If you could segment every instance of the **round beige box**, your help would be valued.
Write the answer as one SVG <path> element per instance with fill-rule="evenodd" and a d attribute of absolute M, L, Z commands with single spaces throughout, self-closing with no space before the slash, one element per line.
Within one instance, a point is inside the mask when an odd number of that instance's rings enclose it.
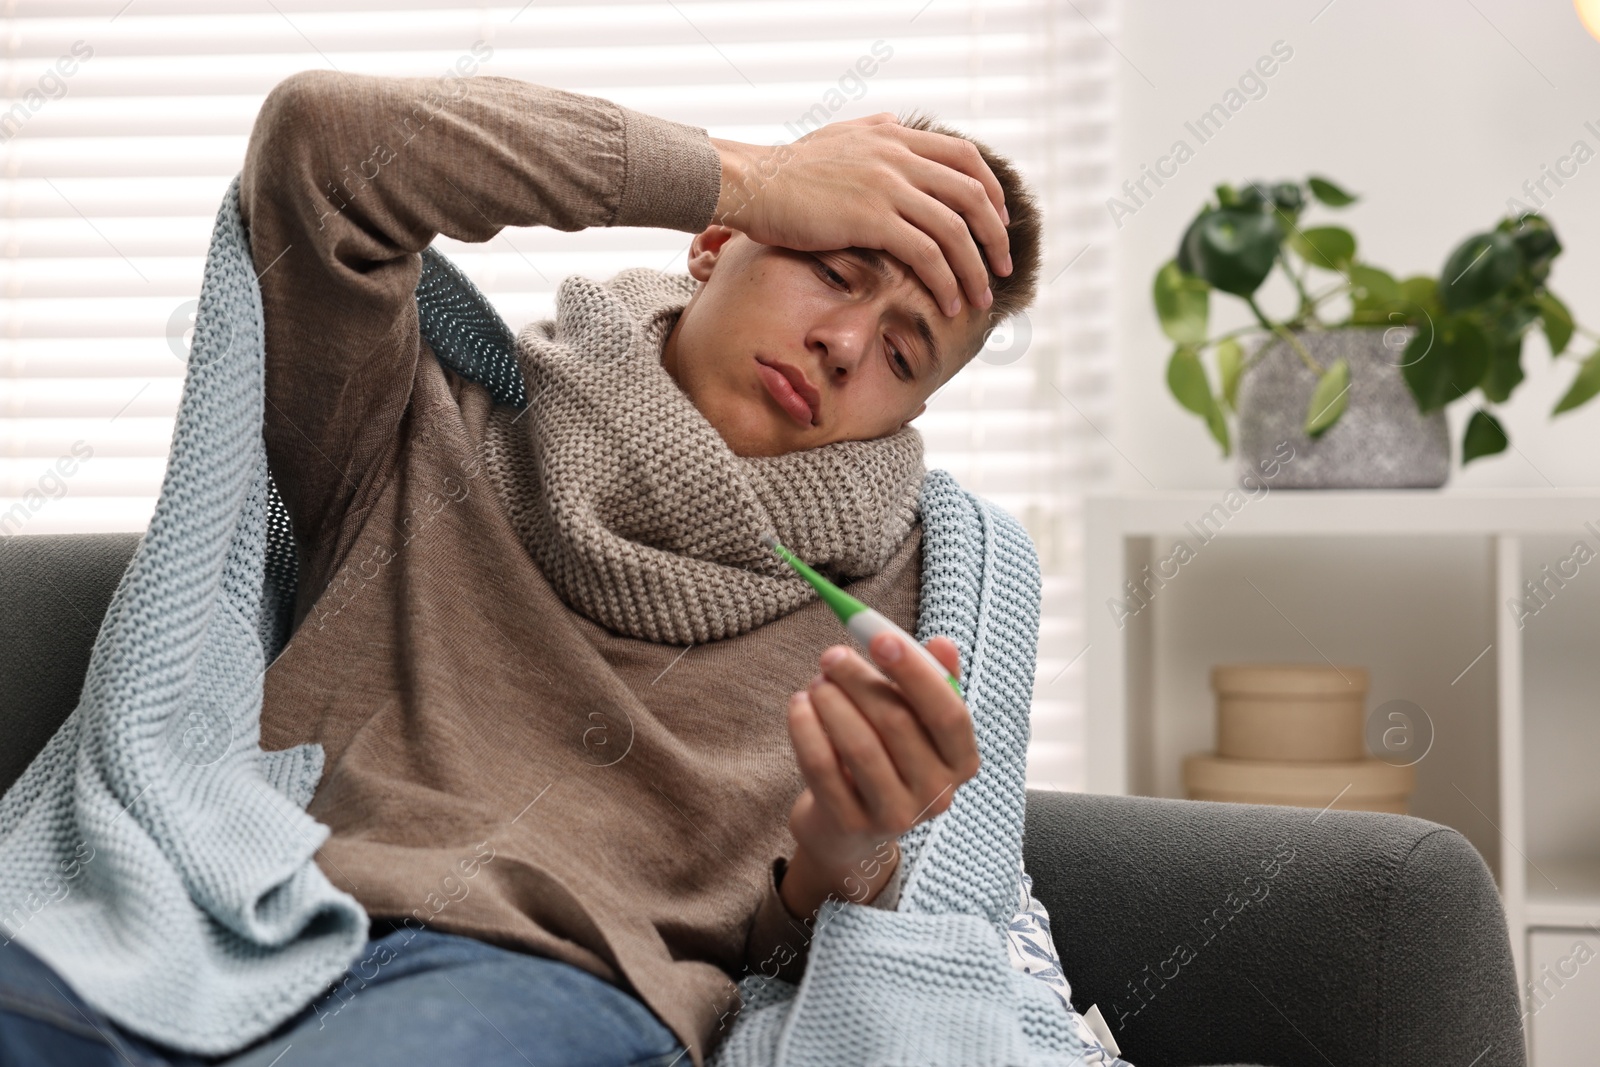
<path fill-rule="evenodd" d="M 1184 760 L 1182 778 L 1189 799 L 1321 808 L 1329 806 L 1343 810 L 1359 810 L 1407 814 L 1408 799 L 1415 787 L 1414 766 L 1393 766 L 1375 758 L 1349 762 L 1283 762 L 1227 759 L 1207 754 L 1193 754 Z"/>
<path fill-rule="evenodd" d="M 1213 667 L 1212 684 L 1217 703 L 1217 755 L 1225 759 L 1352 762 L 1366 758 L 1364 726 L 1368 673 L 1361 667 L 1289 664 L 1232 664 Z"/>

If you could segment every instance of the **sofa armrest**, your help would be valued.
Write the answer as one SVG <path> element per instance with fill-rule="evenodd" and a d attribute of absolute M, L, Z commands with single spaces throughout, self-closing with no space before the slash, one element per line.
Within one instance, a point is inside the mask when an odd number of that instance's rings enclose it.
<path fill-rule="evenodd" d="M 0 739 L 0 793 L 9 788 L 77 705 L 94 641 L 115 588 L 126 569 L 141 534 L 17 535 L 0 538 Z"/>
<path fill-rule="evenodd" d="M 1160 799 L 1029 791 L 1024 847 L 1025 865 L 1051 918 L 1052 932 L 1079 1011 L 1097 1003 L 1127 1060 L 1139 1067 L 1246 1062 L 1288 1067 L 1358 1064 L 1385 1067 L 1420 1064 L 1526 1067 L 1526 1054 L 1505 915 L 1491 875 L 1473 846 L 1450 828 L 1408 816 Z"/>

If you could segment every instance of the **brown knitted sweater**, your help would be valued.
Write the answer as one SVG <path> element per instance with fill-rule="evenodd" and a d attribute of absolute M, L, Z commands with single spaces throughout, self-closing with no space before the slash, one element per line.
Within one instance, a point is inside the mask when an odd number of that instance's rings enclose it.
<path fill-rule="evenodd" d="M 267 97 L 250 138 L 240 196 L 265 308 L 268 461 L 289 509 L 301 555 L 295 636 L 266 674 L 261 745 L 271 750 L 314 741 L 325 747 L 326 769 L 309 811 L 333 831 L 317 858 L 323 871 L 378 918 L 411 917 L 436 928 L 567 961 L 634 992 L 677 1034 L 699 1067 L 733 1019 L 736 975 L 760 969 L 796 980 L 804 967 L 805 931 L 777 898 L 777 880 L 794 846 L 786 814 L 803 785 L 786 732 L 785 697 L 816 673 L 816 656 L 842 632 L 817 600 L 740 635 L 685 649 L 617 634 L 568 608 L 532 560 L 481 463 L 493 406 L 485 390 L 443 369 L 420 338 L 414 297 L 422 250 L 439 234 L 485 242 L 506 226 L 654 226 L 695 233 L 709 222 L 719 193 L 720 161 L 704 132 L 587 97 L 486 75 L 457 82 L 453 100 L 432 80 L 312 72 L 290 78 Z M 881 570 L 849 588 L 909 630 L 916 620 L 921 527 L 914 527 Z"/>

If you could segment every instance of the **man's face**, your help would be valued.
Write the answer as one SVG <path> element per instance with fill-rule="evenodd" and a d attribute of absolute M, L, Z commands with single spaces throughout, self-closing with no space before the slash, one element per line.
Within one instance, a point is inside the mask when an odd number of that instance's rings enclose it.
<path fill-rule="evenodd" d="M 918 277 L 887 253 L 852 251 L 805 252 L 760 244 L 724 227 L 713 226 L 696 237 L 689 252 L 689 272 L 701 282 L 666 341 L 661 364 L 738 456 L 771 456 L 845 440 L 863 440 L 889 435 L 921 413 L 929 396 L 965 364 L 978 341 L 986 315 L 964 302 L 958 317 L 947 317 Z"/>

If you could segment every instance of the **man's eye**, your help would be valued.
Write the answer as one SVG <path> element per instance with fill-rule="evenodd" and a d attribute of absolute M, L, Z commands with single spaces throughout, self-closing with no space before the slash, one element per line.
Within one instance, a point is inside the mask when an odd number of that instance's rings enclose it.
<path fill-rule="evenodd" d="M 910 365 L 903 355 L 892 347 L 889 349 L 891 361 L 896 367 L 896 373 L 905 380 L 909 380 L 913 377 Z"/>
<path fill-rule="evenodd" d="M 849 288 L 847 280 L 836 271 L 831 268 L 817 257 L 813 257 L 820 271 L 827 277 L 829 281 L 837 284 L 846 289 Z"/>

